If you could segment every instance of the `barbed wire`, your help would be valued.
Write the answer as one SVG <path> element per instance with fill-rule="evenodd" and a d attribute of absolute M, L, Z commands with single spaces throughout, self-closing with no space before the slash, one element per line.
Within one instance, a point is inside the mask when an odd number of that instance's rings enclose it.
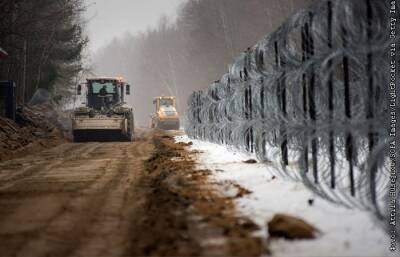
<path fill-rule="evenodd" d="M 255 153 L 260 161 L 267 163 L 273 162 L 274 172 L 281 177 L 301 182 L 318 195 L 332 202 L 351 208 L 357 208 L 371 211 L 384 226 L 388 214 L 385 202 L 388 195 L 390 176 L 390 163 L 388 153 L 388 131 L 390 118 L 388 110 L 388 76 L 390 67 L 387 56 L 390 41 L 387 29 L 390 8 L 387 1 L 357 0 L 324 0 L 293 15 L 276 31 L 266 37 L 237 57 L 227 73 L 203 91 L 194 92 L 189 98 L 185 129 L 189 137 L 231 146 L 243 151 Z"/>

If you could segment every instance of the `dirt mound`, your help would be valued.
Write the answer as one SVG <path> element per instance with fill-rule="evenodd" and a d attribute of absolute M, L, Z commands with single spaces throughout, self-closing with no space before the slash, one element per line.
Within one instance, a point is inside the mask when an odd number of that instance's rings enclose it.
<path fill-rule="evenodd" d="M 271 237 L 282 237 L 288 239 L 314 239 L 318 230 L 313 226 L 301 219 L 287 215 L 281 214 L 276 214 L 273 218 L 268 224 L 268 231 Z"/>
<path fill-rule="evenodd" d="M 261 238 L 254 236 L 253 232 L 258 229 L 257 225 L 245 217 L 236 216 L 232 199 L 219 194 L 209 183 L 208 178 L 210 172 L 206 170 L 195 170 L 195 163 L 191 158 L 190 154 L 182 144 L 176 144 L 171 137 L 156 135 L 154 140 L 155 150 L 154 154 L 145 164 L 147 175 L 142 178 L 139 184 L 145 191 L 140 193 L 145 195 L 140 211 L 142 215 L 136 213 L 135 217 L 143 217 L 139 220 L 135 220 L 131 230 L 136 237 L 132 238 L 133 244 L 126 256 L 259 256 L 266 252 Z"/>
<path fill-rule="evenodd" d="M 57 123 L 48 116 L 44 115 L 47 113 L 54 112 L 52 107 L 44 105 L 46 106 L 39 106 L 33 107 L 25 106 L 22 111 L 18 111 L 15 122 L 0 116 L 0 161 L 2 161 L 23 155 L 27 153 L 34 152 L 57 145 L 62 141 L 64 136 L 62 131 L 58 128 Z M 54 120 L 55 115 L 51 116 Z"/>
<path fill-rule="evenodd" d="M 254 159 L 251 159 L 243 161 L 243 163 L 250 164 L 254 164 L 258 163 L 257 160 Z"/>

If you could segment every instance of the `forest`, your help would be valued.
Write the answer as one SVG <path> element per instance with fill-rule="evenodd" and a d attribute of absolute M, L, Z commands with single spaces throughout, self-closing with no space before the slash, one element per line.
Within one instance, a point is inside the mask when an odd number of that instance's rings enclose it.
<path fill-rule="evenodd" d="M 157 27 L 136 35 L 126 35 L 120 38 L 113 39 L 110 44 L 95 53 L 92 60 L 94 74 L 101 76 L 122 76 L 135 88 L 132 103 L 136 110 L 135 114 L 138 122 L 143 125 L 148 125 L 149 115 L 152 111 L 152 98 L 161 95 L 177 95 L 179 109 L 182 113 L 186 108 L 186 100 L 193 90 L 205 89 L 227 71 L 229 63 L 232 63 L 234 58 L 278 27 L 293 12 L 310 4 L 312 0 L 200 0 L 190 0 L 181 5 L 176 19 L 161 17 Z"/>
<path fill-rule="evenodd" d="M 31 98 L 39 87 L 50 91 L 57 102 L 67 102 L 76 82 L 77 75 L 83 70 L 83 53 L 88 40 L 84 33 L 84 21 L 82 17 L 85 10 L 83 0 L 0 0 L 0 47 L 9 54 L 9 58 L 0 61 L 0 79 L 15 80 L 17 87 L 17 95 L 19 104 L 24 104 Z"/>

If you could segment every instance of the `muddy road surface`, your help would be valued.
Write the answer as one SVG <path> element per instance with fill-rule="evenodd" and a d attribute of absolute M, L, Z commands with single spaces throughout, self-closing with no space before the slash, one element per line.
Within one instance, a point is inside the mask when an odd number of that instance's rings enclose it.
<path fill-rule="evenodd" d="M 237 217 L 231 199 L 227 199 L 217 194 L 207 182 L 207 171 L 195 171 L 194 163 L 184 146 L 176 144 L 170 136 L 143 130 L 134 143 L 66 143 L 39 153 L 0 163 L 0 256 L 188 256 L 211 255 L 215 256 L 234 255 L 246 255 L 257 256 L 265 252 L 260 239 L 252 236 L 252 232 L 257 229 L 254 224 L 242 217 Z"/>

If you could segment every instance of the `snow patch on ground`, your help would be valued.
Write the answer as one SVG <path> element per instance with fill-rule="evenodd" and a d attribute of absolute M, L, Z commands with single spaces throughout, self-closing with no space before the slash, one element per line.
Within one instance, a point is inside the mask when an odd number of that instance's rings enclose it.
<path fill-rule="evenodd" d="M 269 244 L 274 256 L 324 256 L 328 257 L 367 256 L 398 256 L 389 251 L 389 239 L 385 232 L 376 224 L 367 212 L 356 210 L 350 210 L 333 204 L 314 195 L 300 183 L 284 180 L 280 178 L 275 178 L 271 167 L 264 164 L 247 164 L 242 161 L 256 158 L 253 156 L 241 153 L 216 144 L 190 139 L 186 136 L 178 136 L 175 141 L 188 143 L 193 142 L 189 149 L 198 151 L 199 169 L 208 169 L 212 171 L 211 178 L 217 182 L 231 181 L 252 192 L 252 193 L 236 200 L 236 204 L 240 213 L 249 217 L 262 228 L 259 234 L 266 238 L 268 234 L 266 223 L 277 213 L 289 214 L 303 219 L 317 227 L 323 233 L 315 240 L 300 240 L 296 241 L 280 240 L 274 240 Z M 313 205 L 308 204 L 310 198 L 314 200 Z M 225 193 L 230 195 L 231 191 Z"/>

